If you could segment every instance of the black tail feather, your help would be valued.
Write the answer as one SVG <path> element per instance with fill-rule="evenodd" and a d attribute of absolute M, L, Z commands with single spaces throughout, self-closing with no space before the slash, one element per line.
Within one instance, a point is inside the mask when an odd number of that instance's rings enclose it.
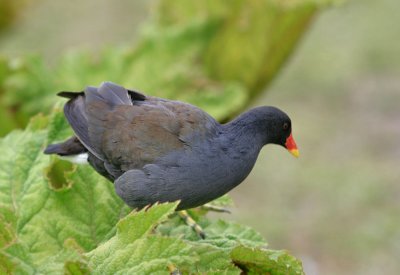
<path fill-rule="evenodd" d="M 44 154 L 56 154 L 61 155 L 61 151 L 60 146 L 61 148 L 60 144 L 50 144 L 50 146 L 49 144 L 45 150 L 44 149 Z"/>
<path fill-rule="evenodd" d="M 62 91 L 56 94 L 58 95 L 58 96 L 70 99 L 76 98 L 77 96 L 84 95 L 84 94 L 83 90 L 82 92 L 74 92 L 66 91 Z"/>
<path fill-rule="evenodd" d="M 53 144 L 48 145 L 44 152 L 46 154 L 56 154 L 60 156 L 78 155 L 79 154 L 87 152 L 87 150 L 78 139 L 74 136 L 65 141 L 61 143 Z"/>

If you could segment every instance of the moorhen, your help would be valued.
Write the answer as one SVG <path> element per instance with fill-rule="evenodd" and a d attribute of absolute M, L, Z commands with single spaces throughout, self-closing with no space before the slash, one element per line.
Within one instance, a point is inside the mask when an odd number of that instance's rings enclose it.
<path fill-rule="evenodd" d="M 45 154 L 57 154 L 61 156 L 75 156 L 77 161 L 87 160 L 96 171 L 114 183 L 116 192 L 129 206 L 139 209 L 153 203 L 181 200 L 177 210 L 200 206 L 225 194 L 243 181 L 251 171 L 262 147 L 270 143 L 281 145 L 288 149 L 294 156 L 298 157 L 298 151 L 291 133 L 291 120 L 286 114 L 277 108 L 264 106 L 249 110 L 227 124 L 220 124 L 204 111 L 190 104 L 145 95 L 106 81 L 99 88 L 87 87 L 84 92 L 61 92 L 57 95 L 70 99 L 64 106 L 64 114 L 76 135 L 62 143 L 49 145 L 45 150 Z"/>

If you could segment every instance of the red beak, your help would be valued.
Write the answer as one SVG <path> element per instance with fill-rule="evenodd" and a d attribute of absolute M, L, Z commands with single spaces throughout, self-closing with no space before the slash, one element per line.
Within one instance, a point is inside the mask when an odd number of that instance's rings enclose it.
<path fill-rule="evenodd" d="M 285 146 L 290 153 L 294 156 L 297 157 L 299 157 L 299 152 L 297 148 L 297 146 L 293 138 L 292 134 L 291 133 L 287 139 L 286 138 Z"/>

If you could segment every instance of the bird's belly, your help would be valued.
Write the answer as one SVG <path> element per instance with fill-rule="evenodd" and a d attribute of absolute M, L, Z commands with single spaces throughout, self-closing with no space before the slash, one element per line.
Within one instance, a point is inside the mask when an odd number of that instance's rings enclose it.
<path fill-rule="evenodd" d="M 179 209 L 186 209 L 196 207 L 202 205 L 223 195 L 242 182 L 247 176 L 253 167 L 255 160 L 243 159 L 239 158 L 233 159 L 221 154 L 207 154 L 203 152 L 203 154 L 188 154 L 173 155 L 154 164 L 145 165 L 142 169 L 130 170 L 125 173 L 115 181 L 115 187 L 118 194 L 129 206 L 136 208 L 141 208 L 149 204 L 153 204 L 157 202 L 170 202 L 180 200 Z"/>
<path fill-rule="evenodd" d="M 165 176 L 163 200 L 169 199 L 178 200 L 182 200 L 178 208 L 185 209 L 199 206 L 211 201 L 225 194 L 242 182 L 250 172 L 255 162 L 239 160 L 232 160 L 221 155 L 219 156 L 186 160 L 182 159 L 181 165 L 174 167 L 167 167 L 165 170 Z"/>

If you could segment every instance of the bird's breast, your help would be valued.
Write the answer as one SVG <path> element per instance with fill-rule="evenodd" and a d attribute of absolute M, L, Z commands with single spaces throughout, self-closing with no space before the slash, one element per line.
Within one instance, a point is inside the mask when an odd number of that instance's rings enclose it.
<path fill-rule="evenodd" d="M 170 154 L 160 161 L 159 165 L 162 167 L 164 178 L 163 188 L 168 192 L 173 192 L 176 199 L 180 199 L 182 204 L 186 208 L 201 205 L 219 197 L 225 194 L 243 181 L 250 172 L 255 163 L 256 157 L 239 151 L 233 154 L 227 149 L 222 146 L 214 146 L 210 144 L 207 146 L 191 147 L 191 148 Z"/>

